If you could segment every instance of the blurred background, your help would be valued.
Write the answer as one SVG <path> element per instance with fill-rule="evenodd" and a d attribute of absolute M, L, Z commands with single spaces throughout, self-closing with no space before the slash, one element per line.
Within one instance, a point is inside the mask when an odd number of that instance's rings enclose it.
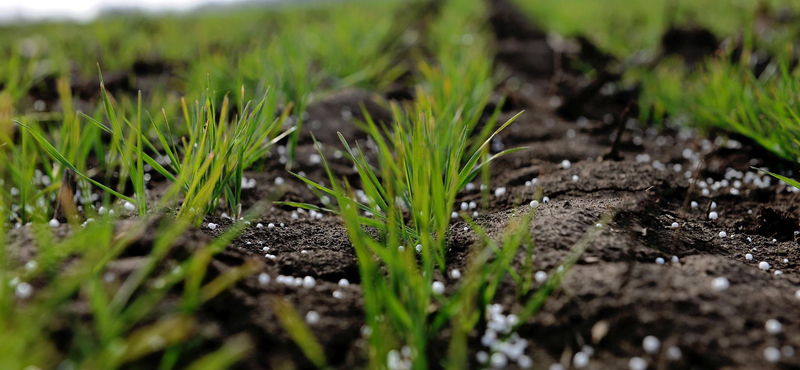
<path fill-rule="evenodd" d="M 0 22 L 11 23 L 22 21 L 34 21 L 46 19 L 65 19 L 83 21 L 87 21 L 92 19 L 102 12 L 117 11 L 125 9 L 130 10 L 149 12 L 184 11 L 211 4 L 225 5 L 243 2 L 245 0 L 77 0 L 71 1 L 49 0 L 32 1 L 18 0 L 5 0 L 0 3 Z M 274 0 L 261 0 L 265 1 L 276 1 Z"/>

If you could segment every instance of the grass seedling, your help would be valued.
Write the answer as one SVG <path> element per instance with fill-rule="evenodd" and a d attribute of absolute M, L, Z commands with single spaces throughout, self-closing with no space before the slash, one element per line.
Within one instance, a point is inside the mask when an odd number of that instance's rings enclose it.
<path fill-rule="evenodd" d="M 778 156 L 793 162 L 800 161 L 800 108 L 794 103 L 800 95 L 795 83 L 798 72 L 789 68 L 790 60 L 784 56 L 775 63 L 774 67 L 757 76 L 749 68 L 751 53 L 746 53 L 738 63 L 732 63 L 727 57 L 707 61 L 702 69 L 689 73 L 655 75 L 655 79 L 647 80 L 647 99 L 657 107 L 656 112 L 665 112 L 672 116 L 687 115 L 690 123 L 705 132 L 715 128 L 742 135 L 752 140 Z M 674 93 L 677 86 L 682 86 L 683 93 L 679 95 Z"/>
<path fill-rule="evenodd" d="M 422 100 L 413 116 L 404 115 L 399 106 L 394 106 L 395 121 L 391 130 L 379 128 L 366 113 L 366 128 L 375 144 L 375 151 L 380 172 L 376 172 L 368 161 L 361 147 L 352 148 L 340 134 L 340 138 L 348 156 L 357 168 L 367 202 L 357 204 L 358 209 L 366 213 L 362 218 L 364 223 L 386 232 L 393 221 L 401 232 L 403 244 L 413 246 L 421 243 L 424 255 L 433 257 L 426 271 L 432 273 L 434 259 L 440 269 L 444 269 L 445 240 L 456 195 L 486 166 L 494 159 L 521 149 L 511 149 L 494 155 L 483 162 L 478 163 L 492 138 L 513 122 L 519 114 L 508 120 L 485 140 L 479 143 L 471 156 L 467 157 L 470 127 L 458 115 L 440 122 L 434 117 L 432 106 L 425 104 L 426 96 L 422 95 Z M 335 190 L 299 176 L 305 182 L 329 196 L 335 196 Z M 307 204 L 284 203 L 313 210 L 322 210 L 316 206 Z M 329 170 L 329 178 L 332 183 L 339 181 Z M 493 115 L 491 120 L 496 120 L 497 115 Z M 432 238 L 426 241 L 424 235 Z M 408 218 L 403 214 L 408 210 Z M 406 227 L 407 221 L 412 227 Z M 487 125 L 494 126 L 491 121 Z"/>
<path fill-rule="evenodd" d="M 241 110 L 238 117 L 228 118 L 228 100 L 226 95 L 218 114 L 212 93 L 206 98 L 204 106 L 198 102 L 192 115 L 184 102 L 183 111 L 188 136 L 181 139 L 182 145 L 177 144 L 165 112 L 163 130 L 150 115 L 146 112 L 161 148 L 156 147 L 145 135 L 146 130 L 142 119 L 141 94 L 138 95 L 134 124 L 124 117 L 118 118 L 109 95 L 101 84 L 104 111 L 110 127 L 85 114 L 81 115 L 85 120 L 109 134 L 112 138 L 106 163 L 113 169 L 118 157 L 121 180 L 129 177 L 134 186 L 134 198 L 124 195 L 124 180 L 116 190 L 95 180 L 79 169 L 41 134 L 30 126 L 19 121 L 14 121 L 32 135 L 47 154 L 63 167 L 120 199 L 137 205 L 140 216 L 146 213 L 146 200 L 144 168 L 145 163 L 170 181 L 179 185 L 167 197 L 175 199 L 179 194 L 183 196 L 183 204 L 177 215 L 183 215 L 192 208 L 201 209 L 207 213 L 215 212 L 220 199 L 225 199 L 228 211 L 237 218 L 240 214 L 241 182 L 243 171 L 265 155 L 273 145 L 294 130 L 280 131 L 288 114 L 288 107 L 278 116 L 276 95 L 270 89 L 251 110 L 249 101 Z M 196 199 L 208 199 L 202 203 Z"/>
<path fill-rule="evenodd" d="M 38 244 L 36 259 L 19 268 L 17 262 L 7 259 L 0 266 L 0 277 L 3 283 L 0 289 L 0 367 L 9 368 L 73 366 L 88 369 L 116 369 L 131 365 L 145 356 L 162 356 L 161 369 L 173 369 L 183 350 L 192 348 L 193 335 L 199 329 L 193 314 L 203 304 L 241 278 L 252 274 L 254 266 L 249 263 L 231 269 L 203 284 L 204 277 L 211 255 L 219 252 L 247 226 L 244 222 L 237 223 L 218 238 L 183 260 L 175 260 L 172 267 L 165 264 L 165 257 L 191 225 L 188 219 L 173 219 L 147 215 L 121 230 L 111 217 L 96 220 L 74 230 L 71 236 L 57 241 L 50 239 Z M 149 239 L 153 228 L 158 230 L 152 238 L 153 251 L 130 274 L 119 276 L 107 265 L 135 242 Z M 220 349 L 204 358 L 220 366 L 232 364 L 253 346 L 246 337 L 234 336 Z M 69 350 L 55 350 L 58 330 L 67 324 L 74 336 L 68 344 Z M 86 306 L 88 318 L 64 323 L 61 318 L 74 315 L 74 307 L 82 301 Z M 187 285 L 178 304 L 165 302 L 166 294 L 180 283 Z M 264 205 L 258 205 L 244 217 L 250 221 L 265 210 Z M 32 225 L 32 231 L 38 234 L 50 232 L 45 225 Z M 189 368 L 210 369 L 209 365 L 195 361 Z M 162 312 L 156 319 L 152 319 L 155 310 Z M 7 245 L 0 252 L 5 255 Z"/>
<path fill-rule="evenodd" d="M 800 189 L 800 182 L 797 181 L 793 179 L 774 173 L 762 168 L 753 168 L 760 172 L 765 173 L 777 179 L 782 181 L 787 184 L 796 188 Z"/>

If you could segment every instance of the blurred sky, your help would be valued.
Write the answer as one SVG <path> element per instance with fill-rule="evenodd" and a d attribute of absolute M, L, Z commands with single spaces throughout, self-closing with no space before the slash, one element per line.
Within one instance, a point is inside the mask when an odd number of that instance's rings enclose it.
<path fill-rule="evenodd" d="M 35 20 L 43 18 L 90 20 L 105 8 L 139 8 L 154 11 L 172 11 L 187 10 L 202 5 L 211 3 L 216 4 L 223 4 L 240 2 L 242 0 L 0 0 L 0 21 L 5 23 L 23 20 Z"/>

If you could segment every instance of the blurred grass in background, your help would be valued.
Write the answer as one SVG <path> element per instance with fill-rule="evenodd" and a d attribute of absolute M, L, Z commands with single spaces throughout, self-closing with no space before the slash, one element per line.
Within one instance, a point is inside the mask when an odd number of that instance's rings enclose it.
<path fill-rule="evenodd" d="M 601 48 L 616 55 L 626 67 L 624 81 L 628 84 L 641 84 L 642 92 L 639 102 L 641 124 L 661 124 L 667 119 L 676 123 L 672 127 L 688 126 L 697 128 L 704 134 L 714 128 L 745 136 L 781 157 L 796 163 L 800 162 L 800 111 L 798 90 L 797 53 L 795 42 L 800 34 L 800 26 L 797 21 L 800 3 L 781 0 L 696 1 L 660 0 L 646 2 L 623 0 L 596 1 L 578 0 L 554 0 L 528 1 L 516 0 L 516 4 L 532 19 L 546 30 L 568 36 L 584 35 Z M 706 29 L 712 32 L 720 43 L 718 54 L 690 65 L 675 55 L 651 64 L 663 52 L 662 37 L 669 28 Z"/>

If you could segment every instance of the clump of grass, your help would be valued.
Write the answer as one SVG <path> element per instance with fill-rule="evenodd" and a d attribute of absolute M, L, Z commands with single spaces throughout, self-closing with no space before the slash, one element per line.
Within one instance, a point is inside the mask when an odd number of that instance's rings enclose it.
<path fill-rule="evenodd" d="M 240 279 L 253 273 L 256 265 L 249 263 L 231 269 L 213 279 L 206 279 L 206 271 L 212 256 L 220 251 L 247 226 L 245 222 L 238 222 L 215 240 L 200 248 L 183 260 L 175 260 L 171 267 L 164 263 L 165 258 L 191 225 L 190 220 L 146 216 L 121 229 L 112 216 L 106 216 L 76 228 L 67 238 L 55 239 L 47 225 L 31 225 L 29 231 L 34 235 L 36 256 L 21 267 L 7 244 L 2 243 L 0 272 L 0 365 L 4 368 L 35 368 L 46 369 L 66 366 L 85 369 L 116 369 L 135 364 L 146 356 L 160 358 L 160 369 L 172 369 L 180 361 L 197 370 L 223 368 L 242 358 L 253 346 L 248 338 L 241 335 L 228 338 L 222 347 L 195 361 L 185 357 L 202 342 L 196 335 L 201 330 L 193 316 L 200 306 Z M 155 234 L 151 252 L 128 276 L 117 276 L 107 265 L 146 234 Z M 86 305 L 86 315 L 77 320 L 64 321 L 63 317 L 74 317 L 76 305 Z M 259 205 L 244 217 L 250 221 L 264 210 L 264 205 Z M 73 335 L 68 342 L 59 341 L 57 332 L 67 330 Z M 178 300 L 164 300 L 181 285 L 183 289 Z"/>
<path fill-rule="evenodd" d="M 440 269 L 444 268 L 445 241 L 456 196 L 478 173 L 494 159 L 520 149 L 507 150 L 489 157 L 485 156 L 491 139 L 514 121 L 519 114 L 508 120 L 486 139 L 480 142 L 471 142 L 469 135 L 474 127 L 459 116 L 437 118 L 427 101 L 428 97 L 422 94 L 413 113 L 407 114 L 397 105 L 393 105 L 394 119 L 391 130 L 379 128 L 366 112 L 366 128 L 375 145 L 378 166 L 376 171 L 367 159 L 361 147 L 352 148 L 343 136 L 339 135 L 347 155 L 353 162 L 358 171 L 364 195 L 357 207 L 365 215 L 361 216 L 364 224 L 375 227 L 384 232 L 392 228 L 397 228 L 403 245 L 413 246 L 420 244 L 427 262 L 426 271 L 432 274 L 435 260 Z M 329 188 L 298 175 L 303 181 L 331 197 L 338 197 L 335 188 Z M 317 211 L 324 210 L 341 213 L 341 210 L 324 209 L 308 204 L 284 203 Z M 492 127 L 498 116 L 496 112 L 485 125 Z M 328 170 L 330 182 L 334 183 L 339 180 Z M 467 151 L 474 146 L 470 156 Z"/>
<path fill-rule="evenodd" d="M 550 294 L 559 286 L 565 275 L 612 219 L 613 211 L 606 214 L 582 236 L 565 259 L 543 284 L 533 290 L 533 241 L 531 227 L 535 212 L 534 208 L 511 216 L 507 227 L 499 238 L 492 238 L 466 214 L 461 215 L 482 240 L 474 249 L 466 274 L 443 294 L 435 288 L 437 272 L 431 268 L 433 258 L 424 244 L 421 253 L 405 243 L 403 224 L 388 222 L 377 238 L 367 229 L 375 224 L 361 216 L 362 205 L 357 202 L 359 197 L 346 181 L 341 185 L 333 180 L 332 196 L 336 198 L 337 210 L 357 255 L 366 319 L 367 355 L 369 368 L 383 368 L 400 347 L 409 347 L 411 355 L 406 359 L 413 368 L 424 369 L 441 365 L 448 369 L 462 369 L 468 366 L 468 338 L 484 317 L 486 308 L 492 303 L 501 283 L 510 278 L 524 304 L 518 316 L 520 321 L 509 332 L 513 332 L 540 309 Z M 279 314 L 285 327 L 310 359 L 320 370 L 327 367 L 319 345 L 294 312 L 282 303 Z M 429 364 L 428 344 L 447 329 L 451 336 L 448 351 L 440 364 Z M 525 254 L 523 266 L 518 270 L 512 262 L 521 253 Z M 423 231 L 420 240 L 426 242 L 435 239 L 430 231 Z M 398 213 L 389 211 L 387 219 Z M 388 207 L 402 206 L 391 202 Z"/>
<path fill-rule="evenodd" d="M 743 63 L 733 65 L 724 61 L 711 61 L 707 70 L 697 81 L 693 95 L 696 99 L 695 125 L 710 124 L 748 137 L 779 156 L 796 163 L 800 161 L 800 107 L 795 103 L 800 95 L 796 84 L 798 72 L 789 70 L 788 61 L 784 60 L 775 65 L 776 68 L 757 78 Z"/>
<path fill-rule="evenodd" d="M 106 171 L 119 169 L 119 179 L 130 179 L 134 189 L 134 197 L 125 196 L 125 181 L 121 181 L 116 189 L 97 181 L 73 164 L 83 162 L 69 159 L 33 127 L 19 121 L 14 121 L 26 130 L 58 165 L 118 198 L 137 205 L 140 217 L 147 211 L 144 165 L 150 166 L 159 174 L 176 185 L 164 198 L 176 201 L 181 196 L 182 202 L 177 211 L 178 217 L 197 210 L 206 213 L 216 212 L 220 200 L 224 199 L 228 211 L 237 218 L 241 213 L 242 172 L 265 156 L 272 145 L 291 133 L 293 129 L 281 131 L 290 107 L 278 114 L 276 93 L 270 89 L 257 103 L 247 102 L 234 117 L 229 117 L 229 102 L 226 95 L 218 112 L 213 94 L 209 92 L 204 104 L 197 102 L 192 112 L 182 101 L 184 127 L 179 129 L 189 135 L 178 139 L 163 109 L 163 127 L 145 110 L 150 127 L 145 126 L 140 93 L 133 119 L 117 114 L 110 96 L 103 85 L 101 76 L 101 89 L 105 117 L 110 127 L 89 115 L 81 114 L 82 118 L 111 136 L 104 159 Z M 79 125 L 75 123 L 66 126 L 66 137 L 72 137 L 77 144 L 81 142 Z M 149 127 L 158 139 L 155 143 L 146 136 Z M 88 152 L 83 151 L 82 156 L 85 162 Z M 240 97 L 244 101 L 244 88 Z"/>
<path fill-rule="evenodd" d="M 601 47 L 623 58 L 643 50 L 655 55 L 658 51 L 660 38 L 668 27 L 705 27 L 718 35 L 740 35 L 744 51 L 738 61 L 725 57 L 712 59 L 690 70 L 678 59 L 667 59 L 654 66 L 636 66 L 627 72 L 626 80 L 642 81 L 643 92 L 640 102 L 642 121 L 652 120 L 662 124 L 664 117 L 689 119 L 680 123 L 700 128 L 704 132 L 717 128 L 746 136 L 781 157 L 794 162 L 800 160 L 798 112 L 794 102 L 797 98 L 796 80 L 797 72 L 789 68 L 794 48 L 786 47 L 798 32 L 796 27 L 774 27 L 763 40 L 755 29 L 746 28 L 742 30 L 743 25 L 753 24 L 759 16 L 773 11 L 780 6 L 795 6 L 782 3 L 755 1 L 745 1 L 735 4 L 711 1 L 658 1 L 645 5 L 624 0 L 599 3 L 582 0 L 561 1 L 514 2 L 545 29 L 567 35 L 586 35 Z M 751 50 L 766 50 L 775 57 L 764 74 L 755 77 L 751 68 L 754 60 Z"/>
<path fill-rule="evenodd" d="M 255 88 L 259 92 L 265 78 L 280 91 L 280 98 L 284 104 L 293 104 L 292 114 L 287 123 L 296 128 L 287 143 L 287 168 L 291 169 L 294 164 L 296 149 L 305 118 L 306 108 L 315 98 L 340 89 L 357 86 L 380 90 L 399 77 L 405 70 L 403 66 L 395 63 L 397 47 L 396 42 L 385 44 L 393 24 L 392 15 L 399 4 L 392 2 L 377 2 L 373 4 L 343 4 L 338 7 L 308 12 L 304 7 L 290 7 L 278 11 L 280 27 L 272 30 L 259 46 L 241 54 L 216 55 L 197 64 L 191 69 L 190 84 L 196 90 L 212 80 L 215 86 L 228 87 L 234 82 Z M 358 18 L 370 18 L 371 22 L 351 22 Z"/>
<path fill-rule="evenodd" d="M 374 122 L 366 112 L 365 129 L 374 144 L 372 149 L 377 159 L 376 163 L 369 163 L 364 149 L 358 145 L 353 147 L 340 135 L 346 156 L 352 160 L 358 171 L 364 196 L 358 206 L 365 213 L 364 222 L 385 232 L 393 222 L 401 233 L 402 243 L 411 247 L 421 244 L 424 251 L 440 268 L 444 268 L 445 240 L 456 195 L 486 167 L 492 160 L 523 148 L 509 150 L 489 156 L 489 142 L 517 118 L 519 114 L 496 128 L 500 108 L 483 117 L 495 86 L 491 55 L 486 52 L 487 39 L 477 26 L 484 9 L 479 1 L 464 0 L 445 3 L 440 20 L 434 24 L 430 43 L 442 49 L 434 65 L 428 62 L 419 62 L 419 86 L 413 104 L 403 107 L 392 103 L 393 122 L 387 126 Z M 304 181 L 332 198 L 336 195 L 334 190 L 300 177 Z M 321 208 L 306 204 L 293 204 L 298 206 L 316 210 Z M 463 32 L 467 32 L 472 41 L 467 43 L 463 42 Z M 424 240 L 423 235 L 437 235 L 430 240 Z M 330 182 L 338 181 L 333 174 L 329 173 Z M 482 117 L 483 128 L 475 132 Z"/>
<path fill-rule="evenodd" d="M 514 0 L 515 4 L 545 30 L 568 36 L 585 35 L 601 48 L 623 58 L 643 50 L 655 50 L 665 30 L 671 26 L 685 27 L 698 26 L 706 27 L 718 35 L 732 35 L 741 31 L 744 25 L 752 24 L 759 14 L 760 6 L 775 9 L 782 6 L 796 9 L 797 4 L 775 1 L 746 0 L 735 2 L 722 2 L 711 0 L 685 1 L 657 0 L 646 3 L 626 0 L 614 0 L 602 2 L 587 0 L 554 0 L 534 1 Z"/>
<path fill-rule="evenodd" d="M 800 95 L 795 82 L 799 72 L 790 68 L 789 53 L 784 54 L 760 75 L 756 76 L 750 67 L 750 53 L 745 53 L 740 60 L 733 61 L 728 58 L 709 59 L 701 68 L 691 72 L 684 71 L 678 66 L 655 70 L 645 82 L 644 102 L 649 102 L 648 106 L 653 107 L 652 113 L 657 117 L 665 115 L 673 117 L 684 116 L 688 118 L 688 124 L 698 127 L 703 133 L 715 128 L 745 136 L 780 157 L 795 163 L 800 162 L 800 107 L 795 103 Z"/>

